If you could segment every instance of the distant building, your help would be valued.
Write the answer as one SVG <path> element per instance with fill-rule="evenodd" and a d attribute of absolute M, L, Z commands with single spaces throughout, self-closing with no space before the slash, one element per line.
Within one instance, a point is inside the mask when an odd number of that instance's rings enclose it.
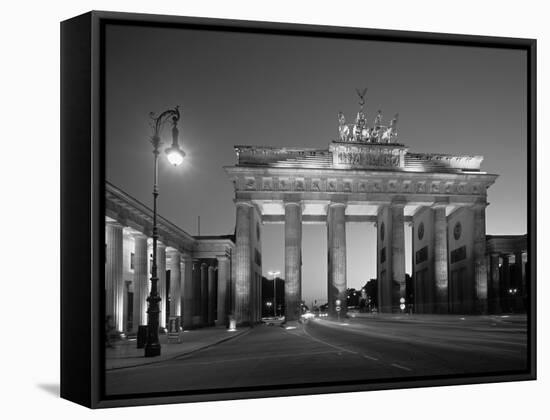
<path fill-rule="evenodd" d="M 527 235 L 487 235 L 487 257 L 489 261 L 490 272 L 489 275 L 489 300 L 490 310 L 495 313 L 524 311 L 526 308 L 526 303 L 529 292 L 527 279 L 529 278 L 529 264 L 527 250 Z"/>
<path fill-rule="evenodd" d="M 277 316 L 284 314 L 285 300 L 285 295 L 284 288 L 285 284 L 284 279 L 277 277 L 272 280 L 262 276 L 262 317 L 278 315 Z"/>

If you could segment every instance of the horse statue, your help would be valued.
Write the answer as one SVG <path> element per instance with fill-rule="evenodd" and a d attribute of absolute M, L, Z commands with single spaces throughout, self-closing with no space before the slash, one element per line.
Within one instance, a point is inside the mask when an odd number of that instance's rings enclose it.
<path fill-rule="evenodd" d="M 380 140 L 382 133 L 381 131 L 382 127 L 382 112 L 383 111 L 379 110 L 375 119 L 374 122 L 372 133 L 373 141 L 378 142 L 380 142 Z"/>
<path fill-rule="evenodd" d="M 346 123 L 345 117 L 343 112 L 339 112 L 338 115 L 339 126 L 339 130 L 338 132 L 340 141 L 344 141 L 342 142 L 348 141 L 349 135 L 350 135 L 350 131 L 349 127 Z"/>

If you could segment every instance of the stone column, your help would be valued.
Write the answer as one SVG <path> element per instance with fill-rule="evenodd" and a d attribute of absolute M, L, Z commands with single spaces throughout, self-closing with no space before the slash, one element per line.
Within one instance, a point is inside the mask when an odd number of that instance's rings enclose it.
<path fill-rule="evenodd" d="M 181 317 L 181 260 L 180 253 L 176 250 L 171 250 L 169 254 L 170 256 L 170 317 Z"/>
<path fill-rule="evenodd" d="M 392 270 L 392 306 L 395 310 L 399 310 L 400 300 L 401 297 L 406 298 L 405 265 L 404 210 L 404 201 L 398 201 L 394 200 L 391 205 L 391 217 L 392 221 L 391 238 L 391 250 L 392 254 L 391 258 Z"/>
<path fill-rule="evenodd" d="M 115 330 L 120 332 L 124 332 L 123 307 L 123 302 L 124 288 L 122 272 L 123 268 L 123 226 L 116 222 L 106 222 L 106 250 L 105 283 L 105 316 L 111 319 L 110 323 Z"/>
<path fill-rule="evenodd" d="M 494 313 L 501 313 L 500 298 L 500 285 L 499 262 L 499 254 L 494 253 L 490 255 L 490 273 L 491 277 L 490 288 L 490 293 L 489 297 L 491 301 L 490 310 Z"/>
<path fill-rule="evenodd" d="M 192 328 L 193 324 L 194 291 L 193 286 L 193 267 L 192 258 L 189 256 L 184 256 L 183 261 L 182 279 L 183 311 L 183 318 L 182 323 L 184 329 L 188 329 Z"/>
<path fill-rule="evenodd" d="M 383 204 L 378 208 L 377 220 L 375 224 L 377 236 L 377 254 L 376 259 L 377 269 L 377 291 L 378 311 L 382 313 L 391 312 L 392 308 L 391 255 L 391 222 L 389 205 Z"/>
<path fill-rule="evenodd" d="M 233 297 L 234 301 L 233 305 L 235 318 L 238 325 L 246 324 L 250 322 L 250 301 L 251 279 L 251 228 L 250 230 L 251 221 L 252 203 L 244 201 L 236 201 L 236 240 L 234 264 L 235 266 L 235 277 Z"/>
<path fill-rule="evenodd" d="M 487 270 L 486 249 L 485 213 L 486 203 L 478 203 L 473 207 L 474 217 L 474 240 L 473 253 L 475 284 L 475 292 L 476 312 L 483 314 L 487 314 L 487 304 L 488 282 Z"/>
<path fill-rule="evenodd" d="M 124 292 L 123 305 L 123 322 L 124 332 L 126 333 L 130 331 L 128 328 L 128 324 L 129 314 L 128 310 L 129 308 L 129 302 L 128 298 L 130 290 L 131 290 L 131 286 L 133 282 L 128 280 L 124 280 L 124 289 L 123 294 Z"/>
<path fill-rule="evenodd" d="M 340 316 L 343 316 L 347 311 L 347 299 L 346 290 L 347 286 L 346 275 L 346 241 L 345 218 L 345 203 L 330 203 L 328 210 L 327 224 L 328 246 L 328 307 L 329 315 L 337 317 L 336 304 L 336 300 L 340 300 Z"/>
<path fill-rule="evenodd" d="M 502 283 L 501 290 L 501 294 L 503 297 L 503 311 L 510 312 L 512 307 L 512 303 L 511 296 L 509 290 L 511 286 L 510 279 L 510 272 L 509 255 L 502 255 L 502 264 L 501 271 L 502 269 L 501 285 Z"/>
<path fill-rule="evenodd" d="M 222 326 L 227 324 L 227 309 L 226 305 L 227 299 L 227 290 L 229 283 L 229 276 L 230 272 L 229 265 L 229 258 L 226 256 L 218 256 L 217 259 L 218 263 L 217 294 L 217 304 L 216 325 Z"/>
<path fill-rule="evenodd" d="M 200 303 L 201 325 L 208 325 L 208 265 L 203 262 L 200 267 L 200 286 L 201 284 L 200 293 Z"/>
<path fill-rule="evenodd" d="M 300 202 L 285 202 L 285 284 L 284 288 L 285 292 L 285 321 L 291 321 L 299 319 L 300 315 L 301 289 L 301 274 L 302 252 L 302 211 Z"/>
<path fill-rule="evenodd" d="M 137 332 L 139 325 L 147 325 L 147 301 L 149 286 L 148 259 L 148 250 L 147 237 L 142 234 L 135 234 L 134 237 L 135 246 L 134 257 L 134 277 L 133 284 L 134 288 L 133 303 L 133 331 Z"/>
<path fill-rule="evenodd" d="M 214 325 L 216 313 L 216 296 L 215 292 L 216 292 L 215 288 L 216 278 L 216 267 L 211 264 L 208 268 L 208 322 L 207 320 L 209 326 Z"/>
<path fill-rule="evenodd" d="M 522 254 L 523 255 L 522 251 L 520 251 L 515 253 L 515 260 L 517 276 L 517 280 L 518 290 L 521 296 L 524 296 L 526 292 L 525 287 L 525 265 L 523 262 Z"/>
<path fill-rule="evenodd" d="M 201 306 L 201 260 L 193 257 L 192 262 L 192 287 L 193 293 L 192 297 L 193 301 L 192 310 L 192 322 L 193 326 L 200 326 L 202 322 L 201 317 L 202 313 Z"/>
<path fill-rule="evenodd" d="M 448 296 L 448 262 L 447 229 L 446 204 L 436 204 L 433 209 L 434 219 L 434 268 L 436 312 L 441 313 L 449 313 Z"/>
<path fill-rule="evenodd" d="M 162 242 L 157 242 L 157 259 L 158 289 L 158 293 L 161 299 L 159 303 L 160 314 L 159 315 L 159 328 L 166 328 L 167 324 L 166 315 L 167 292 L 166 283 L 166 247 Z"/>

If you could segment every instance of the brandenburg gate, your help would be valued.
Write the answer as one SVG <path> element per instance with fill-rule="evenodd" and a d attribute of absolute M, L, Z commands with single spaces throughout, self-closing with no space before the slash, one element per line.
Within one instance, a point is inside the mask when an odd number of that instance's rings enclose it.
<path fill-rule="evenodd" d="M 372 126 L 367 125 L 364 108 L 364 91 L 360 93 L 360 109 L 353 124 L 347 124 L 343 113 L 338 114 L 338 136 L 324 149 L 258 146 L 235 146 L 237 163 L 224 169 L 234 185 L 236 212 L 236 241 L 233 269 L 233 314 L 240 325 L 261 320 L 261 246 L 260 225 L 266 223 L 284 223 L 285 247 L 285 314 L 287 321 L 298 319 L 301 299 L 302 265 L 302 223 L 326 223 L 328 239 L 328 265 L 327 282 L 329 314 L 335 316 L 338 299 L 344 314 L 346 309 L 346 222 L 371 222 L 377 227 L 377 271 L 379 312 L 399 312 L 400 299 L 405 298 L 405 223 L 413 224 L 412 251 L 416 313 L 486 313 L 489 293 L 486 251 L 485 214 L 488 189 L 498 176 L 483 172 L 480 167 L 483 157 L 410 152 L 408 147 L 397 140 L 397 115 L 385 126 L 379 110 Z"/>

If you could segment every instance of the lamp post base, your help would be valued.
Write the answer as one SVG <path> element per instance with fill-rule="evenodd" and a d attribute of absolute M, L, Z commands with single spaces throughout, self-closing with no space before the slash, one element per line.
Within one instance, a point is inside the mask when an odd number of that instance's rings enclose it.
<path fill-rule="evenodd" d="M 160 343 L 153 343 L 151 344 L 147 344 L 145 347 L 145 357 L 153 357 L 160 356 L 161 352 L 161 348 Z"/>

